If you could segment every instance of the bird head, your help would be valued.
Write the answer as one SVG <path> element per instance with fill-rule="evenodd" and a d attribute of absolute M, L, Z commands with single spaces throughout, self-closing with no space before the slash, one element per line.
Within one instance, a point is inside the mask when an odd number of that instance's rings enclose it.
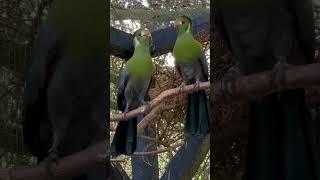
<path fill-rule="evenodd" d="M 152 39 L 151 32 L 149 30 L 145 29 L 138 29 L 138 30 L 134 32 L 134 45 L 135 47 L 139 45 L 142 45 L 150 47 L 151 44 L 152 46 Z"/>
<path fill-rule="evenodd" d="M 190 18 L 186 16 L 179 16 L 175 21 L 174 27 L 176 28 L 179 33 L 183 33 L 187 31 L 187 30 L 191 28 L 192 23 Z"/>

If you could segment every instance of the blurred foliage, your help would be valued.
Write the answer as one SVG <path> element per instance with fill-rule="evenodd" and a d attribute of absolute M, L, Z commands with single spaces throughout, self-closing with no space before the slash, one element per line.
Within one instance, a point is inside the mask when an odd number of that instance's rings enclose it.
<path fill-rule="evenodd" d="M 36 31 L 35 24 L 44 20 L 47 14 L 46 6 L 43 2 L 36 0 L 0 0 L 0 72 L 0 159 L 1 167 L 11 167 L 15 165 L 22 165 L 35 164 L 36 158 L 27 153 L 23 143 L 23 139 L 21 123 L 21 119 L 23 98 L 22 99 L 23 90 L 25 66 L 30 54 L 30 49 L 33 37 Z M 38 16 L 40 11 L 41 16 Z"/>
<path fill-rule="evenodd" d="M 107 36 L 106 30 L 107 24 L 105 23 L 107 15 L 106 6 L 106 0 L 97 0 L 93 1 L 83 0 L 79 0 L 74 4 L 76 2 L 69 0 L 54 0 L 51 5 L 51 7 L 49 10 L 50 15 L 48 20 L 51 25 L 59 31 L 62 31 L 68 41 L 67 42 L 68 53 L 69 52 L 78 56 L 82 57 L 86 51 L 88 53 L 93 51 L 91 50 L 99 48 L 104 50 L 106 48 L 105 43 Z M 86 35 L 90 33 L 90 36 Z"/>

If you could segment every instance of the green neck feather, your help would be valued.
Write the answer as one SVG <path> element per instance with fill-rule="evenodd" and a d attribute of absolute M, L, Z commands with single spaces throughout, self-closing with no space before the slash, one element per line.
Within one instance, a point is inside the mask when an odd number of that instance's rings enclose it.
<path fill-rule="evenodd" d="M 191 23 L 188 25 L 183 25 L 179 28 L 178 29 L 178 37 L 184 34 L 185 33 L 190 33 L 192 36 L 192 27 L 191 29 L 192 24 Z"/>
<path fill-rule="evenodd" d="M 203 52 L 201 44 L 196 40 L 194 39 L 190 25 L 186 30 L 184 29 L 179 29 L 178 32 L 178 36 L 175 45 L 173 49 L 173 54 L 175 58 L 176 63 L 179 64 L 191 64 L 197 61 L 200 57 Z"/>
<path fill-rule="evenodd" d="M 133 56 L 127 61 L 126 66 L 127 69 L 131 78 L 137 79 L 141 79 L 146 80 L 151 78 L 153 71 L 153 67 L 152 60 L 149 48 L 149 44 L 142 43 L 138 41 L 134 41 L 135 49 Z"/>

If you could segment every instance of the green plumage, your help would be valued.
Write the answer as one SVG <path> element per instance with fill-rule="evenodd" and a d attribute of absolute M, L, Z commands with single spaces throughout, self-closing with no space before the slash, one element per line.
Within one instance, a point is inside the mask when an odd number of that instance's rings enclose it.
<path fill-rule="evenodd" d="M 128 61 L 126 64 L 127 71 L 129 72 L 129 76 L 134 79 L 146 79 L 150 78 L 153 72 L 153 67 L 152 60 L 149 49 L 149 46 L 143 44 L 139 44 L 135 46 L 135 51 L 133 55 Z"/>
<path fill-rule="evenodd" d="M 136 31 L 134 39 L 134 44 L 135 50 L 133 55 L 127 62 L 125 67 L 129 73 L 129 76 L 134 79 L 140 79 L 144 80 L 148 79 L 152 76 L 153 70 L 152 58 L 150 52 L 150 40 L 148 36 L 146 34 L 150 33 L 149 31 L 141 29 L 141 30 Z"/>
<path fill-rule="evenodd" d="M 138 107 L 145 103 L 145 99 L 147 95 L 153 71 L 152 59 L 150 54 L 151 34 L 148 30 L 140 29 L 135 32 L 134 37 L 134 46 L 135 48 L 133 56 L 126 62 L 125 66 L 122 70 L 119 77 L 118 89 L 117 98 L 117 103 L 120 110 L 125 113 Z M 119 122 L 111 146 L 111 153 L 116 156 L 120 154 L 131 154 L 135 152 L 137 141 L 137 123 L 142 120 L 143 116 L 139 116 L 131 118 L 126 121 Z"/>
<path fill-rule="evenodd" d="M 189 29 L 185 32 L 180 34 L 179 32 L 175 45 L 173 49 L 173 53 L 177 64 L 191 64 L 197 61 L 203 52 L 201 44 L 196 40 L 194 38 L 190 29 Z"/>
<path fill-rule="evenodd" d="M 183 80 L 186 84 L 190 84 L 202 81 L 208 81 L 208 69 L 207 64 L 201 44 L 195 39 L 194 39 L 191 28 L 191 19 L 185 16 L 181 16 L 175 20 L 175 26 L 177 27 L 178 35 L 175 45 L 173 49 L 173 53 L 175 60 L 176 67 L 181 76 Z M 199 135 L 206 134 L 209 130 L 209 119 L 207 103 L 207 98 L 206 94 L 204 90 L 200 90 L 192 93 L 188 94 L 188 104 L 186 117 L 185 124 L 185 133 L 193 135 Z"/>

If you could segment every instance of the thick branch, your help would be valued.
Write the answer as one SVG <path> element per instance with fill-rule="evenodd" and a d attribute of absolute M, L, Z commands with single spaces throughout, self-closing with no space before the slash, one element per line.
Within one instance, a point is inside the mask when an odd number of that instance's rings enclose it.
<path fill-rule="evenodd" d="M 106 142 L 101 142 L 94 145 L 82 151 L 66 157 L 60 158 L 57 166 L 52 170 L 55 174 L 57 179 L 61 179 L 63 177 L 73 177 L 81 174 L 86 172 L 86 170 L 97 165 L 102 164 L 106 164 L 106 155 L 105 157 L 106 149 Z M 45 169 L 45 165 L 42 163 L 32 167 L 16 167 L 12 168 L 0 169 L 0 179 L 21 180 L 44 180 L 48 179 Z"/>
<path fill-rule="evenodd" d="M 263 72 L 255 74 L 241 77 L 236 80 L 234 88 L 232 93 L 230 97 L 223 96 L 222 85 L 221 81 L 216 82 L 212 84 L 213 90 L 211 88 L 214 102 L 219 103 L 227 103 L 231 101 L 235 101 L 251 99 L 256 98 L 254 97 L 265 95 L 269 93 L 276 92 L 277 88 L 271 85 L 272 80 L 271 75 L 272 71 Z M 320 63 L 314 63 L 316 64 L 300 65 L 294 66 L 285 71 L 285 81 L 286 87 L 283 88 L 287 90 L 298 88 L 304 88 L 312 86 L 320 83 Z M 277 82 L 278 84 L 281 82 Z"/>
<path fill-rule="evenodd" d="M 158 105 L 160 106 L 156 106 L 148 115 L 147 114 L 139 124 L 138 122 L 137 129 L 137 134 L 140 134 L 144 128 L 146 128 L 148 124 L 149 124 L 158 112 L 163 109 L 163 106 L 162 105 Z"/>
<path fill-rule="evenodd" d="M 188 85 L 182 90 L 181 91 L 179 87 L 176 88 L 167 90 L 163 92 L 154 99 L 153 100 L 149 102 L 149 110 L 151 110 L 162 103 L 164 100 L 172 96 L 180 94 L 183 92 L 184 93 L 189 93 L 197 90 L 194 85 Z M 111 122 L 118 121 L 126 121 L 131 118 L 135 117 L 138 115 L 143 114 L 146 107 L 147 106 L 143 105 L 127 113 L 126 116 L 124 114 L 120 114 L 112 116 L 111 116 L 110 120 Z M 208 82 L 201 82 L 200 85 L 199 89 L 209 89 L 210 83 Z"/>
<path fill-rule="evenodd" d="M 272 83 L 271 75 L 272 71 L 266 71 L 268 72 L 259 73 L 247 76 L 240 77 L 236 80 L 235 85 L 231 94 L 229 97 L 224 95 L 225 93 L 222 87 L 222 81 L 217 81 L 212 84 L 213 90 L 213 98 L 216 103 L 227 103 L 231 101 L 250 99 L 270 93 L 274 92 L 278 89 L 270 84 Z M 302 88 L 314 85 L 320 83 L 320 64 L 316 63 L 317 64 L 312 64 L 295 66 L 289 69 L 285 73 L 285 84 L 287 85 L 286 89 Z M 175 95 L 181 94 L 179 87 L 174 89 L 170 89 L 163 92 L 157 97 L 151 101 L 149 106 L 152 110 L 138 125 L 137 130 L 139 134 L 149 123 L 150 123 L 157 112 L 161 110 L 159 106 L 165 99 Z M 144 113 L 145 105 L 131 111 L 125 117 L 123 114 L 117 115 L 111 117 L 111 121 L 123 121 L 136 116 Z M 183 91 L 184 93 L 191 92 L 196 90 L 193 85 L 188 85 Z M 211 86 L 209 82 L 202 82 L 200 85 L 200 89 L 207 89 Z"/>
<path fill-rule="evenodd" d="M 179 179 L 192 179 L 192 178 L 205 158 L 210 148 L 210 135 L 208 134 L 205 136 L 191 136 L 186 138 L 186 142 L 185 146 L 184 146 L 178 150 L 176 154 L 170 162 L 161 178 L 161 180 Z"/>
<path fill-rule="evenodd" d="M 134 50 L 133 45 L 133 39 L 132 35 L 112 27 L 110 29 L 110 34 L 111 54 L 120 58 L 129 59 L 132 55 Z M 155 49 L 152 54 L 153 57 L 162 55 L 171 52 L 174 46 L 177 35 L 176 30 L 172 27 L 165 27 L 167 28 L 157 30 L 152 32 L 152 36 L 153 42 Z M 210 26 L 210 16 L 199 16 L 194 18 L 193 19 L 193 32 L 198 40 L 202 38 L 197 38 L 199 34 L 207 34 L 209 38 L 210 30 L 209 32 Z"/>

